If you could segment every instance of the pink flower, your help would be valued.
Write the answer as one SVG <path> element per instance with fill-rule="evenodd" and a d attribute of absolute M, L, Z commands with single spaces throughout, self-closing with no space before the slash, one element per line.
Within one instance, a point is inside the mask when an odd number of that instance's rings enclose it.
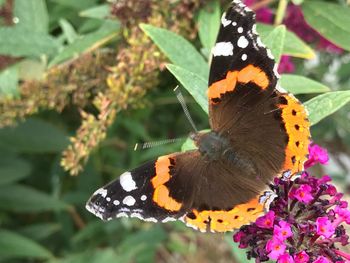
<path fill-rule="evenodd" d="M 338 216 L 337 222 L 338 221 L 337 225 L 343 222 L 347 222 L 345 223 L 350 224 L 350 211 L 348 209 L 339 207 L 338 205 L 335 209 L 335 212 Z"/>
<path fill-rule="evenodd" d="M 292 255 L 291 257 L 288 253 L 284 253 L 286 254 L 281 255 L 278 259 L 277 263 L 293 263 L 295 262 L 292 257 Z"/>
<path fill-rule="evenodd" d="M 263 216 L 258 218 L 256 221 L 257 226 L 262 227 L 260 228 L 272 229 L 274 224 L 275 215 L 274 211 L 270 211 L 265 215 Z"/>
<path fill-rule="evenodd" d="M 293 234 L 291 230 L 291 225 L 285 221 L 281 220 L 279 223 L 279 226 L 275 225 L 273 234 L 275 235 L 273 236 L 281 240 L 285 240 L 289 237 L 293 236 Z"/>
<path fill-rule="evenodd" d="M 281 240 L 274 238 L 273 238 L 267 242 L 266 247 L 267 252 L 269 252 L 268 257 L 273 260 L 276 260 L 285 253 L 286 247 L 286 245 Z"/>
<path fill-rule="evenodd" d="M 316 144 L 310 144 L 309 147 L 309 157 L 308 161 L 304 165 L 306 169 L 318 163 L 325 164 L 327 164 L 329 159 L 328 153 L 327 150 L 321 147 Z"/>
<path fill-rule="evenodd" d="M 295 66 L 293 62 L 291 57 L 286 55 L 283 55 L 281 58 L 280 63 L 279 61 L 278 71 L 280 74 L 285 73 L 291 73 L 295 71 Z"/>
<path fill-rule="evenodd" d="M 316 224 L 317 234 L 322 236 L 326 238 L 330 238 L 335 232 L 335 228 L 332 224 L 328 217 L 319 217 L 318 219 L 317 217 Z"/>
<path fill-rule="evenodd" d="M 315 263 L 331 263 L 331 261 L 325 257 L 321 256 L 320 256 L 314 261 L 312 262 Z"/>
<path fill-rule="evenodd" d="M 305 185 L 301 185 L 298 189 L 297 188 L 293 194 L 292 192 L 293 197 L 297 199 L 299 201 L 306 204 L 310 203 L 313 199 L 313 197 L 311 193 L 312 188 L 310 187 L 312 186 L 307 185 L 303 184 Z"/>
<path fill-rule="evenodd" d="M 309 262 L 309 255 L 304 251 L 303 251 L 299 252 L 299 253 L 295 255 L 294 260 L 295 258 L 295 263 L 305 263 Z"/>

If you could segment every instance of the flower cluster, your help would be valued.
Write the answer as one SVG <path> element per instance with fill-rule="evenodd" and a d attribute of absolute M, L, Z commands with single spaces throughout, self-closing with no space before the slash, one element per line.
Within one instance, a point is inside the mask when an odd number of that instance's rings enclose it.
<path fill-rule="evenodd" d="M 349 244 L 349 238 L 343 225 L 350 224 L 350 213 L 347 202 L 342 200 L 343 194 L 337 192 L 335 186 L 331 184 L 331 179 L 328 175 L 321 178 L 316 178 L 304 172 L 301 177 L 293 181 L 276 178 L 272 188 L 278 197 L 273 202 L 268 213 L 257 219 L 255 223 L 242 227 L 234 236 L 234 241 L 239 243 L 239 248 L 248 248 L 248 258 L 255 258 L 257 262 L 272 260 L 282 263 L 294 262 L 299 263 L 303 263 L 312 262 L 316 263 L 339 262 L 350 262 L 350 255 L 341 250 L 341 247 Z M 310 147 L 310 152 L 309 167 L 319 162 L 325 164 L 328 160 L 328 156 L 325 150 L 313 143 Z"/>

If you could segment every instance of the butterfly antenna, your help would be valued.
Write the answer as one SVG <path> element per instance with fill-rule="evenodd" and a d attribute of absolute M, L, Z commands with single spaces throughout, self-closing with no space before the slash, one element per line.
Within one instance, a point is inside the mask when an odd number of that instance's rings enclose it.
<path fill-rule="evenodd" d="M 179 86 L 177 86 L 174 90 L 175 93 L 177 98 L 181 105 L 185 114 L 193 129 L 197 134 L 198 130 L 195 125 L 193 120 L 190 114 L 184 98 L 182 93 L 181 92 L 179 88 Z"/>
<path fill-rule="evenodd" d="M 154 147 L 163 145 L 177 142 L 186 140 L 188 138 L 176 138 L 172 139 L 169 139 L 157 141 L 141 143 L 137 143 L 134 148 L 134 151 L 145 149 L 148 149 Z"/>

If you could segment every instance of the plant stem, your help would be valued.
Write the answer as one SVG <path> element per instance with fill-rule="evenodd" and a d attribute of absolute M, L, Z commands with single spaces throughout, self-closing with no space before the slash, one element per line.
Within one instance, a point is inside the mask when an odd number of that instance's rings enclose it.
<path fill-rule="evenodd" d="M 277 25 L 281 24 L 283 21 L 288 4 L 288 0 L 280 0 L 279 3 L 275 19 L 275 23 L 273 24 Z"/>

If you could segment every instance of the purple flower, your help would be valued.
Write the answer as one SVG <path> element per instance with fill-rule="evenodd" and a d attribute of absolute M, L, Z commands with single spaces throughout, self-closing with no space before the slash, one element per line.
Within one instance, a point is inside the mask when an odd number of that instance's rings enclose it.
<path fill-rule="evenodd" d="M 281 255 L 278 259 L 277 263 L 293 263 L 295 262 L 293 258 L 288 253 L 284 253 L 286 254 Z"/>
<path fill-rule="evenodd" d="M 256 224 L 260 227 L 262 228 L 271 229 L 273 228 L 275 215 L 274 211 L 269 211 L 267 214 L 261 217 L 260 217 L 256 220 Z"/>
<path fill-rule="evenodd" d="M 343 222 L 345 222 L 350 225 L 350 211 L 347 209 L 343 209 L 347 207 L 343 207 L 337 206 L 334 211 L 335 213 L 338 217 L 336 223 L 337 226 Z"/>
<path fill-rule="evenodd" d="M 343 225 L 350 222 L 350 212 L 347 208 L 347 203 L 342 200 L 343 195 L 337 192 L 336 188 L 331 183 L 331 179 L 328 175 L 321 178 L 315 178 L 304 172 L 301 176 L 293 181 L 275 178 L 274 185 L 270 187 L 277 197 L 271 204 L 269 213 L 262 217 L 258 218 L 256 222 L 242 227 L 235 235 L 235 241 L 248 250 L 248 257 L 256 259 L 256 262 L 261 262 L 269 260 L 274 260 L 278 262 L 294 262 L 298 263 L 315 262 L 350 262 L 350 255 L 340 249 L 349 244 L 349 237 Z"/>
<path fill-rule="evenodd" d="M 307 204 L 311 202 L 313 199 L 313 197 L 311 193 L 312 189 L 311 186 L 307 185 L 302 185 L 296 189 L 290 196 L 295 198 L 296 199 L 300 202 Z"/>
<path fill-rule="evenodd" d="M 279 223 L 279 225 L 275 225 L 274 227 L 273 236 L 281 240 L 285 240 L 289 237 L 293 236 L 292 230 L 291 229 L 291 225 L 285 221 L 281 220 Z"/>
<path fill-rule="evenodd" d="M 327 260 L 327 258 L 323 256 L 319 256 L 315 261 L 312 262 L 315 263 L 331 263 L 331 260 L 330 262 L 328 258 Z"/>
<path fill-rule="evenodd" d="M 285 253 L 286 247 L 286 246 L 283 241 L 282 241 L 277 238 L 273 238 L 267 242 L 266 245 L 266 251 L 269 252 L 268 257 L 273 260 L 276 260 Z"/>
<path fill-rule="evenodd" d="M 335 233 L 335 229 L 328 217 L 318 217 L 316 221 L 316 228 L 317 234 L 326 238 L 330 238 Z"/>
<path fill-rule="evenodd" d="M 286 55 L 283 55 L 281 58 L 280 63 L 279 61 L 278 71 L 280 74 L 285 73 L 291 73 L 295 71 L 295 66 L 293 62 L 291 57 Z"/>
<path fill-rule="evenodd" d="M 309 158 L 307 162 L 304 165 L 306 169 L 313 166 L 318 163 L 325 164 L 327 164 L 329 160 L 329 158 L 327 150 L 323 148 L 316 144 L 313 143 L 309 145 Z"/>
<path fill-rule="evenodd" d="M 292 31 L 297 34 L 300 38 L 309 43 L 314 42 L 318 42 L 317 47 L 328 52 L 335 53 L 339 54 L 343 52 L 343 49 L 342 49 L 323 37 L 318 32 L 308 25 L 304 18 L 304 16 L 300 7 L 296 5 L 290 4 L 287 9 L 287 13 L 285 18 L 284 23 L 290 31 Z"/>
<path fill-rule="evenodd" d="M 309 262 L 309 255 L 304 251 L 302 251 L 298 253 L 294 256 L 295 263 L 305 263 Z"/>

